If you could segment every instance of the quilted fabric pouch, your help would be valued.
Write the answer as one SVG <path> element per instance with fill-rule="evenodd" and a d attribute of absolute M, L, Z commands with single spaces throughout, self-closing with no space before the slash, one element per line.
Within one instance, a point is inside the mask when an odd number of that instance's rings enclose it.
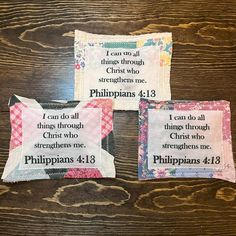
<path fill-rule="evenodd" d="M 75 99 L 100 98 L 110 98 L 114 99 L 114 110 L 138 110 L 138 102 L 141 97 L 162 100 L 166 100 L 171 99 L 170 86 L 170 73 L 172 50 L 172 33 L 156 33 L 140 35 L 103 35 L 87 33 L 76 29 L 75 34 L 75 42 L 74 46 L 75 56 Z"/>
<path fill-rule="evenodd" d="M 152 179 L 186 177 L 216 178 L 226 180 L 231 182 L 235 182 L 235 170 L 232 149 L 231 129 L 230 118 L 230 104 L 226 101 L 158 101 L 141 99 L 139 106 L 139 158 L 138 162 L 139 170 L 139 180 Z"/>
<path fill-rule="evenodd" d="M 10 113 L 11 133 L 9 157 L 6 164 L 2 177 L 4 182 L 14 182 L 38 179 L 80 178 L 96 178 L 115 177 L 113 127 L 112 116 L 113 118 L 112 100 L 108 99 L 94 99 L 87 101 L 39 101 L 14 95 L 10 98 L 9 105 Z"/>

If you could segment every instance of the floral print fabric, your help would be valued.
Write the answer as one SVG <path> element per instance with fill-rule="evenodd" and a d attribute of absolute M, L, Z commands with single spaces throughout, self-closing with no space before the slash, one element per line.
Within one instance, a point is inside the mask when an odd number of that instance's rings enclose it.
<path fill-rule="evenodd" d="M 15 95 L 10 98 L 9 105 L 10 113 L 11 131 L 10 148 L 9 157 L 2 176 L 3 182 L 14 182 L 38 179 L 48 179 L 71 178 L 100 178 L 109 177 L 114 178 L 115 176 L 114 155 L 113 124 L 113 104 L 111 99 L 94 99 L 87 101 L 80 102 L 78 101 L 67 101 L 63 102 L 51 101 L 37 101 L 33 99 L 29 99 Z M 89 108 L 97 108 L 101 109 L 101 159 L 102 165 L 98 168 L 72 168 L 40 169 L 19 169 L 20 165 L 22 149 L 22 138 L 23 134 L 22 125 L 22 110 L 24 107 L 28 111 L 27 119 L 28 121 L 27 126 L 30 130 L 32 119 L 37 120 L 37 115 L 30 112 L 32 107 L 41 110 L 45 110 L 49 109 L 54 110 L 66 108 L 74 108 L 76 107 L 80 107 L 84 109 Z M 93 131 L 93 127 L 91 123 L 91 134 Z M 58 154 L 62 151 L 58 148 Z"/>
<path fill-rule="evenodd" d="M 138 110 L 138 101 L 140 97 L 147 97 L 146 87 L 150 87 L 150 90 L 154 89 L 157 96 L 155 99 L 171 99 L 170 84 L 170 72 L 172 52 L 172 33 L 156 33 L 140 35 L 101 35 L 88 33 L 77 30 L 75 32 L 74 52 L 75 62 L 75 89 L 74 93 L 75 99 L 86 99 L 90 97 L 89 92 L 92 88 L 101 90 L 104 85 L 109 87 L 108 91 L 120 91 L 131 92 L 136 91 L 134 97 L 130 97 L 114 98 L 114 110 Z M 94 58 L 99 57 L 95 50 L 96 48 L 111 49 L 134 49 L 141 50 L 146 49 L 157 52 L 155 53 L 147 53 L 148 57 L 143 55 L 143 59 L 147 62 L 143 68 L 149 68 L 139 77 L 148 81 L 143 84 L 145 91 L 144 93 L 139 93 L 142 87 L 137 89 L 138 84 L 128 84 L 122 83 L 118 84 L 98 83 L 93 84 L 93 81 L 104 77 L 106 78 L 106 74 L 95 68 L 93 72 L 94 77 L 87 72 L 91 67 L 91 60 L 89 60 L 88 52 L 94 52 Z M 152 64 L 150 68 L 146 65 L 152 61 Z M 128 74 L 123 77 L 128 78 L 132 75 Z M 99 68 L 99 63 L 95 63 Z M 110 79 L 110 73 L 107 75 Z M 115 69 L 120 67 L 116 66 Z M 158 58 L 157 60 L 154 55 Z M 136 76 L 135 78 L 140 78 Z"/>
<path fill-rule="evenodd" d="M 144 99 L 141 99 L 139 106 L 139 147 L 138 168 L 139 180 L 151 179 L 155 179 L 171 177 L 171 178 L 184 177 L 193 177 L 212 178 L 216 178 L 226 180 L 231 182 L 235 182 L 235 170 L 232 151 L 231 127 L 230 124 L 230 107 L 229 102 L 225 101 L 204 101 L 200 102 L 196 101 L 156 101 Z M 223 169 L 211 168 L 167 168 L 160 168 L 148 169 L 148 155 L 147 151 L 148 147 L 148 109 L 163 110 L 175 110 L 184 111 L 193 110 L 210 110 L 223 111 L 222 129 L 223 137 L 222 136 L 223 142 L 224 164 Z"/>

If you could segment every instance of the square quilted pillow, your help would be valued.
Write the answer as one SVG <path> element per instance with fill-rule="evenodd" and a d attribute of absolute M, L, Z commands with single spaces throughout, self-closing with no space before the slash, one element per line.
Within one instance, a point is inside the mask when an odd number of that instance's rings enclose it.
<path fill-rule="evenodd" d="M 231 182 L 235 182 L 235 170 L 232 149 L 231 129 L 230 120 L 230 103 L 226 101 L 158 101 L 142 99 L 139 105 L 139 180 L 166 178 L 191 177 L 216 178 L 226 180 Z"/>
<path fill-rule="evenodd" d="M 38 179 L 79 178 L 94 178 L 115 177 L 113 127 L 113 107 L 111 99 L 94 99 L 86 101 L 43 101 L 21 97 L 15 95 L 10 98 L 9 105 L 10 111 L 11 133 L 9 157 L 6 164 L 2 178 L 4 182 L 13 182 Z"/>
<path fill-rule="evenodd" d="M 74 47 L 75 55 L 75 99 L 102 98 L 110 98 L 114 99 L 114 110 L 138 110 L 138 102 L 141 97 L 162 100 L 167 100 L 171 99 L 170 86 L 170 73 L 172 50 L 172 33 L 157 33 L 138 35 L 103 35 L 87 33 L 76 29 L 75 34 L 75 43 Z"/>

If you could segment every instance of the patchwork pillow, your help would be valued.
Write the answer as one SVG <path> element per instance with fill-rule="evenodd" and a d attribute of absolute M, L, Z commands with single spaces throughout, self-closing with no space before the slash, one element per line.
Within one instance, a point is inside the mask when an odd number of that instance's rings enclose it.
<path fill-rule="evenodd" d="M 172 51 L 172 33 L 156 33 L 140 35 L 101 35 L 88 33 L 77 30 L 75 32 L 75 99 L 100 98 L 110 98 L 114 99 L 114 109 L 119 110 L 138 110 L 138 102 L 140 97 L 162 100 L 167 100 L 171 99 L 170 86 L 170 71 Z"/>
<path fill-rule="evenodd" d="M 235 170 L 232 149 L 231 129 L 230 120 L 230 104 L 226 101 L 158 101 L 141 99 L 139 106 L 139 148 L 138 171 L 140 180 L 148 179 L 188 177 L 216 178 L 226 180 L 231 182 L 235 182 Z"/>
<path fill-rule="evenodd" d="M 10 111 L 11 133 L 9 157 L 6 164 L 2 178 L 4 182 L 13 182 L 38 179 L 78 178 L 94 178 L 115 177 L 114 154 L 113 123 L 112 119 L 113 117 L 112 100 L 108 99 L 95 99 L 84 101 L 44 101 L 26 98 L 15 95 L 10 98 L 9 105 Z"/>

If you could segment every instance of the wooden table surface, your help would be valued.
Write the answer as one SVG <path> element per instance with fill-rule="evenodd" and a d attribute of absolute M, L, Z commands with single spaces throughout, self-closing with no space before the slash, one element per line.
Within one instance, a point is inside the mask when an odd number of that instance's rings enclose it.
<path fill-rule="evenodd" d="M 2 174 L 8 155 L 10 132 L 9 115 L 7 103 L 10 96 L 14 93 L 18 95 L 35 98 L 58 99 L 73 99 L 73 78 L 74 74 L 73 57 L 73 44 L 74 30 L 78 29 L 94 33 L 111 34 L 129 34 L 133 35 L 145 33 L 172 31 L 174 44 L 171 77 L 172 99 L 214 100 L 224 99 L 231 101 L 233 145 L 234 155 L 236 150 L 235 134 L 236 126 L 236 0 L 165 0 L 97 1 L 89 0 L 59 1 L 1 0 L 0 5 L 0 143 L 0 174 Z M 115 162 L 117 171 L 117 179 L 86 180 L 82 179 L 46 180 L 6 184 L 0 181 L 0 235 L 6 235 L 206 235 L 236 235 L 236 184 L 214 179 L 166 179 L 154 181 L 137 181 L 137 154 L 138 150 L 137 137 L 138 132 L 137 121 L 137 112 L 127 112 L 115 112 L 114 119 L 115 146 L 117 153 Z"/>

